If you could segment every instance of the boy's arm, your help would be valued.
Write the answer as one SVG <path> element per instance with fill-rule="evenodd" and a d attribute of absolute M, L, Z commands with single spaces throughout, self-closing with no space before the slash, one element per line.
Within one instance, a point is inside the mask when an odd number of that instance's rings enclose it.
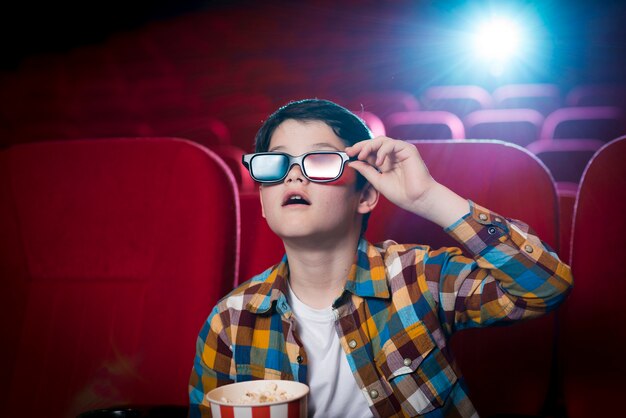
<path fill-rule="evenodd" d="M 465 247 L 473 257 L 465 257 L 459 250 L 446 248 L 429 252 L 424 261 L 429 290 L 437 300 L 441 319 L 446 331 L 450 334 L 457 330 L 464 328 L 490 325 L 495 322 L 509 322 L 539 316 L 557 307 L 566 297 L 574 284 L 569 266 L 560 261 L 557 255 L 541 241 L 527 225 L 519 221 L 505 218 L 471 202 L 471 211 L 445 230 Z"/>
<path fill-rule="evenodd" d="M 459 250 L 445 249 L 430 252 L 425 262 L 431 291 L 440 305 L 442 316 L 449 332 L 460 327 L 485 325 L 495 321 L 519 319 L 539 315 L 554 307 L 565 297 L 572 285 L 571 271 L 524 223 L 507 219 L 471 203 L 432 179 L 414 144 L 383 137 L 360 142 L 346 149 L 349 156 L 358 156 L 359 161 L 351 162 L 350 166 L 359 171 L 379 192 L 396 205 L 436 223 L 444 228 L 471 252 L 474 258 L 464 257 Z"/>
<path fill-rule="evenodd" d="M 203 326 L 199 334 L 196 345 L 196 354 L 189 384 L 189 397 L 190 403 L 189 418 L 195 418 L 199 417 L 206 418 L 211 418 L 210 405 L 204 396 L 213 388 L 234 382 L 234 362 L 225 324 L 222 318 L 222 314 L 216 306 Z"/>

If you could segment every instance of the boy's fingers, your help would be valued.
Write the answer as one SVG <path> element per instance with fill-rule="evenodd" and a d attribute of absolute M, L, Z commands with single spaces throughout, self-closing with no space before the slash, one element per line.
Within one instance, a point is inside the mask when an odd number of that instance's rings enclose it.
<path fill-rule="evenodd" d="M 378 138 L 363 140 L 358 142 L 350 146 L 345 148 L 345 151 L 350 155 L 356 155 L 356 154 L 361 152 L 364 148 L 366 148 L 370 146 L 374 143 L 378 141 L 380 137 L 376 137 Z"/>
<path fill-rule="evenodd" d="M 382 145 L 382 141 L 377 138 L 372 140 L 368 143 L 364 145 L 358 155 L 358 160 L 364 160 L 368 161 L 373 164 L 375 162 L 378 151 Z"/>
<path fill-rule="evenodd" d="M 385 160 L 387 158 L 394 152 L 395 146 L 394 142 L 392 141 L 386 141 L 388 142 L 383 142 L 377 152 L 376 166 L 381 166 Z"/>
<path fill-rule="evenodd" d="M 367 145 L 373 141 L 372 139 L 366 139 L 368 140 L 364 140 L 357 142 L 350 146 L 345 148 L 344 150 L 348 155 L 353 156 L 359 153 L 363 148 L 363 147 Z"/>
<path fill-rule="evenodd" d="M 361 174 L 376 188 L 379 178 L 380 173 L 378 171 L 375 167 L 362 161 L 353 161 L 349 163 L 349 166 L 356 170 Z"/>

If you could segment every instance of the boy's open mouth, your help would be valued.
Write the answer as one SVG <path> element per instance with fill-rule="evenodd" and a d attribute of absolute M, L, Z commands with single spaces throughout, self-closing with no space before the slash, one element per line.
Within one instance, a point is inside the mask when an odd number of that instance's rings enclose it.
<path fill-rule="evenodd" d="M 310 203 L 303 195 L 294 193 L 289 193 L 286 197 L 281 206 L 296 205 L 310 205 Z"/>

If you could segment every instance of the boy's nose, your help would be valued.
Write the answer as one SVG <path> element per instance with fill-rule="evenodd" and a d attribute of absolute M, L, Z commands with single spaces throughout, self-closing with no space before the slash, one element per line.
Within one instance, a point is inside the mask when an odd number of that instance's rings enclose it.
<path fill-rule="evenodd" d="M 298 181 L 302 182 L 306 182 L 308 181 L 302 172 L 301 168 L 299 165 L 295 164 L 290 169 L 286 178 L 285 177 L 285 182 Z"/>

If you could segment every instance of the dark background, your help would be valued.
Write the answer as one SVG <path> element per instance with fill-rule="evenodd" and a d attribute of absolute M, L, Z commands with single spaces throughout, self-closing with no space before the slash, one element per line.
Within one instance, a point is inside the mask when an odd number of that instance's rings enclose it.
<path fill-rule="evenodd" d="M 518 10 L 531 10 L 539 20 L 534 34 L 550 56 L 545 67 L 519 79 L 501 81 L 541 81 L 571 84 L 590 82 L 626 82 L 626 72 L 623 68 L 626 63 L 626 1 L 555 0 L 539 1 L 463 1 L 453 0 L 431 1 L 330 1 L 318 0 L 299 3 L 345 16 L 369 13 L 368 24 L 393 27 L 393 21 L 376 22 L 376 9 L 398 14 L 399 30 L 406 30 L 408 21 L 415 20 L 414 31 L 406 36 L 415 36 L 416 59 L 407 58 L 406 71 L 414 71 L 413 64 L 430 83 L 449 82 L 480 82 L 480 80 L 467 80 L 467 73 L 448 74 L 448 79 L 440 80 L 440 64 L 461 51 L 450 50 L 447 54 L 438 54 L 441 43 L 475 15 L 487 14 L 492 9 L 509 7 Z M 111 34 L 122 31 L 136 29 L 151 21 L 168 19 L 186 13 L 203 10 L 262 7 L 271 12 L 288 6 L 289 2 L 275 0 L 264 2 L 209 0 L 150 0 L 128 1 L 117 0 L 99 1 L 71 1 L 41 2 L 27 1 L 4 3 L 1 9 L 0 34 L 1 70 L 16 70 L 25 57 L 45 53 L 62 53 L 74 47 L 104 42 Z M 250 28 L 251 32 L 262 29 L 263 23 L 260 17 L 259 28 Z M 355 25 L 363 24 L 363 20 L 355 19 Z"/>

